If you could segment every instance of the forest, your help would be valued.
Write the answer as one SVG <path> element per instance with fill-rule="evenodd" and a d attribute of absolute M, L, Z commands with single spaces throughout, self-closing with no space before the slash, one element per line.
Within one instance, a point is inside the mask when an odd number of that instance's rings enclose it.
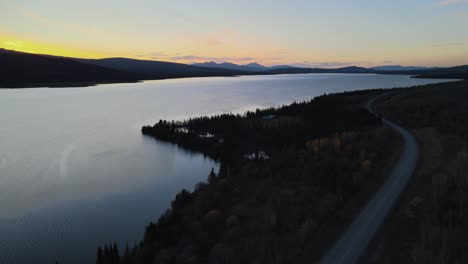
<path fill-rule="evenodd" d="M 332 134 L 336 132 L 351 131 L 364 126 L 378 125 L 380 121 L 363 108 L 355 97 L 334 94 L 321 96 L 306 102 L 295 102 L 289 105 L 276 108 L 259 109 L 247 112 L 243 115 L 225 114 L 200 117 L 182 121 L 173 121 L 161 120 L 153 126 L 146 126 L 142 128 L 142 133 L 163 141 L 173 142 L 187 149 L 203 153 L 214 159 L 232 163 L 240 160 L 247 154 L 264 152 L 275 155 L 289 149 L 303 148 L 306 141 L 314 138 L 318 138 Z M 355 92 L 356 97 L 367 93 Z"/>
<path fill-rule="evenodd" d="M 304 102 L 297 102 L 277 108 L 260 109 L 240 115 L 228 114 L 195 118 L 183 121 L 170 121 L 162 120 L 152 126 L 142 127 L 142 133 L 160 140 L 171 142 L 189 150 L 204 153 L 221 163 L 220 171 L 210 171 L 207 180 L 196 185 L 193 191 L 183 190 L 176 196 L 168 210 L 156 221 L 147 225 L 141 242 L 121 250 L 110 244 L 99 248 L 97 252 L 97 263 L 242 263 L 246 262 L 263 263 L 284 263 L 289 262 L 304 263 L 319 259 L 385 179 L 386 171 L 398 154 L 400 140 L 396 134 L 382 125 L 378 118 L 368 113 L 361 105 L 380 91 L 369 91 L 326 95 Z"/>
<path fill-rule="evenodd" d="M 468 244 L 466 238 L 468 234 L 468 183 L 467 179 L 468 169 L 468 106 L 468 82 L 463 81 L 440 84 L 430 85 L 407 89 L 394 90 L 387 96 L 376 102 L 375 109 L 387 117 L 412 130 L 420 145 L 422 155 L 419 166 L 408 188 L 404 193 L 399 204 L 383 228 L 383 232 L 376 239 L 373 248 L 364 263 L 468 263 Z"/>

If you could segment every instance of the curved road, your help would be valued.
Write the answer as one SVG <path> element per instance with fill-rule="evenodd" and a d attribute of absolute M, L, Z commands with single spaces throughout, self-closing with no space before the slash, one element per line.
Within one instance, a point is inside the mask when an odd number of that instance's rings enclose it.
<path fill-rule="evenodd" d="M 405 129 L 385 119 L 382 119 L 384 124 L 388 126 L 400 134 L 404 142 L 404 148 L 401 156 L 397 163 L 392 170 L 388 179 L 357 217 L 348 229 L 324 257 L 320 263 L 323 264 L 352 264 L 356 263 L 372 239 L 387 215 L 396 202 L 398 198 L 410 179 L 415 169 L 419 153 L 417 142 L 411 133 Z M 371 107 L 374 102 L 380 95 L 367 102 L 366 107 L 371 113 L 375 114 Z"/>

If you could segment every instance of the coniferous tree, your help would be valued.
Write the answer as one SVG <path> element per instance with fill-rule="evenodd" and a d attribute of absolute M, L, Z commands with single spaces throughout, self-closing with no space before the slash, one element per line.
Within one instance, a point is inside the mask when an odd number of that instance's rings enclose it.
<path fill-rule="evenodd" d="M 128 264 L 130 263 L 130 259 L 131 255 L 128 243 L 126 245 L 124 254 L 122 259 L 122 263 L 127 264 Z"/>
<path fill-rule="evenodd" d="M 212 168 L 210 173 L 208 177 L 208 183 L 211 184 L 215 182 L 216 178 L 216 173 L 214 172 L 214 168 Z"/>
<path fill-rule="evenodd" d="M 97 258 L 96 263 L 99 264 L 103 264 L 103 251 L 101 247 L 102 246 L 99 246 L 97 252 Z"/>
<path fill-rule="evenodd" d="M 106 264 L 113 264 L 110 261 L 110 251 L 108 246 L 106 245 L 105 244 L 103 258 L 103 263 Z"/>
<path fill-rule="evenodd" d="M 120 261 L 120 256 L 118 248 L 116 243 L 114 241 L 114 244 L 112 248 L 112 263 L 114 264 L 118 264 Z"/>

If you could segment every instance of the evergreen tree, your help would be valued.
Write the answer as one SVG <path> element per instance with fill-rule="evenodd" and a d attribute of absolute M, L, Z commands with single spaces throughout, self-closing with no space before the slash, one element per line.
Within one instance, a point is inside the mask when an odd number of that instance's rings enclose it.
<path fill-rule="evenodd" d="M 104 250 L 103 259 L 103 263 L 106 264 L 112 264 L 111 262 L 110 255 L 110 251 L 107 245 L 105 245 Z"/>
<path fill-rule="evenodd" d="M 125 249 L 125 250 L 122 261 L 125 264 L 129 264 L 130 262 L 130 253 L 131 255 L 130 251 L 128 243 L 127 242 Z"/>
<path fill-rule="evenodd" d="M 97 252 L 97 259 L 96 263 L 99 264 L 103 264 L 103 251 L 101 247 L 102 246 L 99 246 Z"/>
<path fill-rule="evenodd" d="M 114 244 L 112 248 L 112 263 L 114 264 L 118 264 L 120 261 L 120 256 L 118 248 L 116 243 L 114 241 Z"/>
<path fill-rule="evenodd" d="M 216 173 L 214 172 L 214 168 L 212 168 L 210 173 L 208 177 L 208 182 L 209 184 L 213 184 L 215 182 L 216 178 Z"/>

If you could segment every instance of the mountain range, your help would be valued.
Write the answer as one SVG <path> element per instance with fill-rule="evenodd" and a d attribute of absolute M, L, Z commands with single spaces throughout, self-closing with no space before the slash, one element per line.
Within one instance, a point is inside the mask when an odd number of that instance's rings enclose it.
<path fill-rule="evenodd" d="M 406 71 L 425 70 L 431 70 L 440 69 L 437 67 L 428 67 L 414 66 L 410 66 L 392 65 L 388 65 L 384 66 L 380 66 L 371 68 L 378 71 Z"/>
<path fill-rule="evenodd" d="M 168 62 L 144 60 L 140 60 L 125 58 L 115 58 L 93 59 L 80 59 L 72 58 L 76 61 L 88 65 L 95 65 L 120 71 L 128 72 L 140 75 L 142 79 L 167 79 L 176 78 L 199 77 L 230 76 L 243 75 L 243 71 L 221 68 L 214 68 L 200 67 L 184 64 Z"/>
<path fill-rule="evenodd" d="M 286 65 L 282 65 L 274 66 L 270 67 L 264 66 L 258 63 L 253 63 L 242 65 L 226 62 L 221 63 L 217 63 L 213 61 L 208 62 L 191 64 L 193 66 L 204 67 L 209 68 L 228 69 L 235 70 L 252 72 L 267 71 L 275 70 L 292 69 L 316 69 L 319 71 L 332 71 L 338 69 L 329 69 L 311 68 L 297 67 Z M 380 66 L 369 68 L 362 68 L 354 66 L 346 67 L 339 69 L 351 71 L 356 70 L 360 72 L 364 71 L 368 72 L 372 70 L 379 71 L 415 71 L 430 70 L 439 69 L 436 67 L 408 66 L 391 65 L 384 66 Z"/>
<path fill-rule="evenodd" d="M 232 63 L 225 62 L 223 63 L 217 63 L 213 61 L 208 62 L 191 64 L 193 66 L 209 68 L 218 68 L 243 71 L 252 72 L 260 72 L 272 70 L 277 69 L 282 69 L 293 68 L 292 66 L 284 65 L 280 65 L 271 67 L 267 67 L 255 62 L 256 63 L 252 63 L 244 65 L 240 65 Z"/>
<path fill-rule="evenodd" d="M 309 73 L 336 73 L 359 74 L 390 74 L 411 75 L 423 78 L 435 78 L 468 79 L 468 65 L 448 68 L 431 68 L 417 67 L 387 66 L 372 68 L 366 68 L 353 66 L 333 69 L 311 68 L 301 68 L 284 65 L 271 67 L 267 67 L 257 63 L 238 65 L 230 63 L 220 63 L 210 62 L 192 65 L 168 62 L 141 60 L 123 58 L 85 59 L 36 54 L 0 49 L 0 87 L 18 88 L 25 87 L 51 87 L 84 86 L 105 83 L 134 82 L 145 80 L 154 80 L 193 77 L 228 77 L 244 75 L 304 74 Z"/>

